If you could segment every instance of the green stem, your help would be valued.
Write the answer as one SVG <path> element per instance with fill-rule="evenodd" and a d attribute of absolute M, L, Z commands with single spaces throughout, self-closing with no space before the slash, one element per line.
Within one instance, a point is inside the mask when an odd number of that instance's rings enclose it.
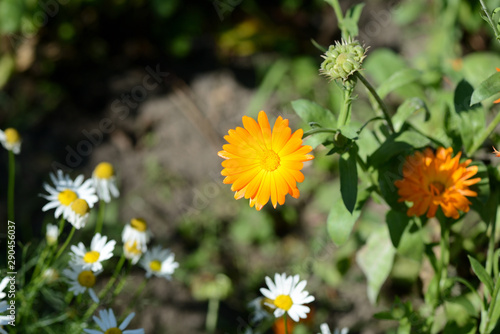
<path fill-rule="evenodd" d="M 9 161 L 8 182 L 8 220 L 13 221 L 14 221 L 14 196 L 15 174 L 15 159 L 13 151 L 9 150 L 8 152 L 9 156 Z"/>
<path fill-rule="evenodd" d="M 100 233 L 101 233 L 104 220 L 105 206 L 105 202 L 102 200 L 100 200 L 99 205 L 99 209 L 96 223 L 95 234 Z"/>
<path fill-rule="evenodd" d="M 287 314 L 286 312 L 283 316 L 284 318 L 284 322 L 285 334 L 288 334 L 287 318 Z"/>
<path fill-rule="evenodd" d="M 316 134 L 319 133 L 335 133 L 338 131 L 334 129 L 323 128 L 319 128 L 317 129 L 313 129 L 306 132 L 304 132 L 303 137 L 304 138 L 310 135 Z"/>
<path fill-rule="evenodd" d="M 99 299 L 101 299 L 107 294 L 118 277 L 122 268 L 126 258 L 124 253 L 123 252 L 118 262 L 113 275 L 103 290 L 99 295 Z"/>
<path fill-rule="evenodd" d="M 449 246 L 450 230 L 447 223 L 447 219 L 443 217 L 444 221 L 440 219 L 441 229 L 441 234 L 440 247 L 441 255 L 440 262 L 439 271 L 438 275 L 439 279 L 438 283 L 439 295 L 441 301 L 444 300 L 444 293 L 443 289 L 445 285 L 447 278 L 447 271 L 449 263 L 450 255 Z"/>
<path fill-rule="evenodd" d="M 473 155 L 475 151 L 477 151 L 482 144 L 489 136 L 495 129 L 496 127 L 500 122 L 500 112 L 499 112 L 484 131 L 480 134 L 474 142 L 473 145 L 467 153 L 469 156 Z"/>
<path fill-rule="evenodd" d="M 340 128 L 348 123 L 350 118 L 350 113 L 352 100 L 351 97 L 352 93 L 352 89 L 345 89 L 343 98 L 344 96 L 343 104 L 341 109 L 337 123 L 337 128 Z"/>
<path fill-rule="evenodd" d="M 208 333 L 214 333 L 216 328 L 217 320 L 218 316 L 219 300 L 217 299 L 213 298 L 209 299 L 208 309 L 206 321 L 206 329 Z"/>
<path fill-rule="evenodd" d="M 133 298 L 131 299 L 132 301 L 128 306 L 126 310 L 121 314 L 129 314 L 132 308 L 136 306 L 139 298 L 142 292 L 146 286 L 149 279 L 144 279 L 140 286 L 139 287 L 134 294 Z"/>
<path fill-rule="evenodd" d="M 342 36 L 345 39 L 349 37 L 346 29 L 343 22 L 344 20 L 343 14 L 339 3 L 338 0 L 332 0 L 328 2 L 332 5 L 338 21 L 338 26 L 341 28 Z"/>
<path fill-rule="evenodd" d="M 499 40 L 500 38 L 496 23 L 494 23 L 489 11 L 483 0 L 480 0 L 480 3 L 485 14 L 488 20 L 488 22 L 492 28 L 494 33 L 497 40 Z"/>
<path fill-rule="evenodd" d="M 493 314 L 492 314 L 495 308 L 499 292 L 500 292 L 500 285 L 498 281 L 500 277 L 496 277 L 495 282 L 495 287 L 491 300 L 488 310 L 487 316 L 487 320 L 485 328 L 487 334 L 489 332 L 488 330 L 490 325 L 491 319 Z"/>
<path fill-rule="evenodd" d="M 64 227 L 65 219 L 63 215 L 60 220 L 59 225 L 58 239 L 59 241 L 59 237 L 62 233 Z"/>
<path fill-rule="evenodd" d="M 54 259 L 55 260 L 57 260 L 61 255 L 71 240 L 73 236 L 76 229 L 74 226 L 73 226 L 68 237 L 65 242 L 59 250 L 56 255 Z"/>
<path fill-rule="evenodd" d="M 385 104 L 377 93 L 373 86 L 368 82 L 366 78 L 358 71 L 357 70 L 354 74 L 365 86 L 373 97 L 377 102 L 383 114 L 392 133 L 394 133 L 395 132 L 393 124 L 386 105 Z"/>
<path fill-rule="evenodd" d="M 128 266 L 126 270 L 125 275 L 123 275 L 114 291 L 113 292 L 112 296 L 115 297 L 120 293 L 125 285 L 127 278 L 130 272 L 132 266 L 132 262 L 130 260 L 128 263 Z"/>
<path fill-rule="evenodd" d="M 491 220 L 491 228 L 489 242 L 487 257 L 486 268 L 487 273 L 490 275 L 492 274 L 493 265 L 494 261 L 495 246 L 496 228 L 496 213 Z"/>

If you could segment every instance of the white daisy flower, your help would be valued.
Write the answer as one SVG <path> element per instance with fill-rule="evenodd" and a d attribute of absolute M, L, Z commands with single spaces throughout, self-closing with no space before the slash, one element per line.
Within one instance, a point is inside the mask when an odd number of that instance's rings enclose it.
<path fill-rule="evenodd" d="M 85 226 L 89 218 L 90 214 L 89 215 L 90 209 L 88 203 L 84 199 L 78 198 L 73 201 L 70 205 L 66 207 L 65 214 L 67 221 L 71 224 L 77 229 L 79 229 Z"/>
<path fill-rule="evenodd" d="M 92 174 L 92 178 L 96 189 L 98 197 L 108 203 L 111 201 L 111 197 L 118 198 L 120 193 L 116 185 L 116 179 L 113 166 L 107 162 L 100 162 L 95 168 Z"/>
<path fill-rule="evenodd" d="M 3 292 L 3 291 L 6 287 L 10 280 L 8 276 L 6 277 L 4 277 L 0 283 L 0 300 L 5 298 L 6 297 L 6 293 Z"/>
<path fill-rule="evenodd" d="M 9 322 L 13 320 L 11 316 L 9 315 L 1 315 L 2 313 L 6 312 L 8 308 L 8 304 L 7 301 L 1 301 L 0 303 L 0 334 L 7 334 L 7 332 L 1 328 L 3 327 L 1 326 L 8 325 Z"/>
<path fill-rule="evenodd" d="M 20 136 L 17 130 L 13 128 L 8 128 L 4 131 L 0 130 L 0 142 L 4 148 L 8 150 L 13 152 L 15 154 L 19 154 L 20 152 L 21 145 L 22 141 Z"/>
<path fill-rule="evenodd" d="M 59 230 L 57 225 L 52 224 L 48 223 L 46 226 L 46 241 L 48 245 L 52 245 L 56 244 L 59 236 Z"/>
<path fill-rule="evenodd" d="M 324 323 L 320 325 L 320 327 L 321 333 L 317 333 L 320 334 L 331 334 L 331 332 L 328 325 L 325 323 Z M 343 328 L 340 330 L 336 329 L 334 330 L 334 334 L 348 334 L 349 330 L 348 328 Z"/>
<path fill-rule="evenodd" d="M 146 277 L 148 278 L 154 275 L 158 277 L 162 277 L 167 279 L 171 279 L 171 276 L 175 270 L 179 265 L 174 259 L 175 255 L 168 249 L 164 249 L 160 246 L 156 246 L 145 253 L 141 261 L 141 265 L 146 271 Z"/>
<path fill-rule="evenodd" d="M 273 313 L 273 309 L 270 308 L 267 304 L 267 303 L 271 303 L 271 305 L 273 301 L 267 298 L 263 297 L 257 297 L 249 303 L 248 302 L 248 307 L 252 309 L 253 311 L 251 314 L 250 323 L 254 324 L 259 322 L 263 320 L 264 319 L 271 317 Z"/>
<path fill-rule="evenodd" d="M 300 318 L 307 319 L 307 313 L 310 312 L 310 308 L 302 304 L 310 303 L 316 299 L 306 291 L 304 289 L 307 283 L 307 280 L 300 281 L 299 275 L 292 276 L 288 276 L 284 273 L 280 275 L 275 273 L 275 283 L 268 277 L 265 278 L 268 289 L 264 288 L 260 289 L 261 293 L 272 301 L 272 303 L 265 303 L 274 309 L 274 314 L 276 318 L 283 316 L 286 312 L 295 322 L 298 322 Z"/>
<path fill-rule="evenodd" d="M 39 194 L 50 202 L 43 206 L 42 211 L 47 211 L 55 208 L 55 218 L 59 218 L 63 213 L 66 220 L 67 207 L 78 198 L 84 199 L 91 209 L 98 200 L 93 183 L 93 182 L 90 178 L 84 182 L 84 176 L 80 175 L 74 180 L 60 170 L 57 170 L 57 177 L 52 173 L 49 174 L 53 184 L 53 186 L 51 186 L 46 183 L 43 184 L 44 189 L 50 194 Z"/>
<path fill-rule="evenodd" d="M 147 251 L 147 244 L 150 240 L 151 236 L 151 232 L 146 222 L 143 218 L 132 218 L 129 224 L 125 225 L 122 234 L 122 240 L 124 243 L 131 242 L 132 244 L 137 241 L 137 247 L 139 247 L 143 253 Z"/>
<path fill-rule="evenodd" d="M 99 313 L 100 319 L 94 315 L 93 318 L 94 320 L 100 328 L 102 330 L 96 330 L 84 329 L 85 332 L 89 334 L 144 334 L 144 329 L 125 330 L 125 329 L 135 315 L 135 313 L 129 314 L 121 324 L 117 327 L 117 322 L 114 314 L 111 308 L 107 310 L 100 310 Z"/>
<path fill-rule="evenodd" d="M 134 265 L 138 262 L 141 257 L 143 253 L 140 246 L 139 248 L 138 245 L 137 241 L 128 241 L 124 243 L 123 247 L 123 251 L 126 259 L 131 260 L 131 263 Z"/>
<path fill-rule="evenodd" d="M 107 237 L 98 233 L 92 238 L 89 252 L 81 241 L 77 246 L 73 245 L 71 246 L 72 256 L 72 263 L 76 265 L 81 265 L 85 271 L 88 269 L 94 272 L 100 271 L 103 267 L 101 262 L 105 261 L 113 256 L 113 252 L 116 242 L 117 241 L 111 240 L 107 243 Z"/>
<path fill-rule="evenodd" d="M 102 272 L 101 270 L 94 272 L 87 270 L 83 269 L 83 267 L 79 265 L 71 265 L 69 269 L 63 269 L 63 275 L 68 278 L 68 284 L 70 284 L 68 291 L 73 292 L 75 296 L 85 293 L 87 291 L 95 303 L 99 303 L 99 299 L 93 288 L 96 282 L 96 276 Z"/>

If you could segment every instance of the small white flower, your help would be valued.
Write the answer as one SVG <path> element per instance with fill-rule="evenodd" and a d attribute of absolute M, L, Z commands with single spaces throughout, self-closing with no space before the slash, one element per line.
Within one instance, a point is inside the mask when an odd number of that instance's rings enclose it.
<path fill-rule="evenodd" d="M 73 225 L 77 230 L 85 226 L 89 218 L 90 214 L 90 210 L 89 206 L 85 200 L 80 198 L 75 199 L 68 207 L 67 205 L 65 212 L 65 216 L 68 222 Z"/>
<path fill-rule="evenodd" d="M 331 334 L 331 332 L 328 325 L 325 323 L 324 323 L 320 325 L 320 327 L 321 333 L 317 333 L 320 334 Z M 334 330 L 334 334 L 348 334 L 349 330 L 348 328 L 343 328 L 340 330 L 336 329 Z"/>
<path fill-rule="evenodd" d="M 315 298 L 306 291 L 304 289 L 307 283 L 307 280 L 300 281 L 299 275 L 286 277 L 288 276 L 284 273 L 280 275 L 276 273 L 274 282 L 268 277 L 265 278 L 268 288 L 261 288 L 260 291 L 265 297 L 270 299 L 273 303 L 265 303 L 275 309 L 274 314 L 276 318 L 283 316 L 286 312 L 295 322 L 298 322 L 300 318 L 307 319 L 307 313 L 310 312 L 310 308 L 302 304 L 313 302 Z"/>
<path fill-rule="evenodd" d="M 113 166 L 107 162 L 100 162 L 95 168 L 92 174 L 92 178 L 99 197 L 101 199 L 107 203 L 111 202 L 111 197 L 118 198 L 120 193 L 116 185 L 116 179 Z"/>
<path fill-rule="evenodd" d="M 81 241 L 78 245 L 78 247 L 74 245 L 71 246 L 72 256 L 72 263 L 76 265 L 81 265 L 84 269 L 88 269 L 92 271 L 96 272 L 102 269 L 102 262 L 112 257 L 116 241 L 111 240 L 107 243 L 107 237 L 98 233 L 93 237 L 90 248 L 89 252 Z"/>
<path fill-rule="evenodd" d="M 20 136 L 17 130 L 13 128 L 8 128 L 4 131 L 0 130 L 0 142 L 4 148 L 8 150 L 13 152 L 15 154 L 19 154 L 20 152 L 21 145 L 22 141 Z"/>
<path fill-rule="evenodd" d="M 47 268 L 47 269 L 43 271 L 42 276 L 46 283 L 48 283 L 48 284 L 56 282 L 59 278 L 59 273 L 56 269 L 52 268 Z"/>
<path fill-rule="evenodd" d="M 10 280 L 8 276 L 6 277 L 4 277 L 0 283 L 0 300 L 6 297 L 6 293 L 3 292 L 3 291 L 6 287 Z"/>
<path fill-rule="evenodd" d="M 130 262 L 134 265 L 138 262 L 141 257 L 143 253 L 143 252 L 139 246 L 138 248 L 138 244 L 137 241 L 131 242 L 132 241 L 128 241 L 124 243 L 123 247 L 123 251 L 126 259 L 128 259 L 132 261 Z"/>
<path fill-rule="evenodd" d="M 48 223 L 46 226 L 46 240 L 48 245 L 53 245 L 57 243 L 58 238 L 59 234 L 59 230 L 57 225 L 52 224 Z"/>
<path fill-rule="evenodd" d="M 142 253 L 146 252 L 147 248 L 147 243 L 149 243 L 151 236 L 151 232 L 146 222 L 143 218 L 132 218 L 129 224 L 125 225 L 122 234 L 122 241 L 125 243 L 129 243 L 134 244 L 136 241 L 136 247 L 141 249 Z"/>
<path fill-rule="evenodd" d="M 83 293 L 87 291 L 95 303 L 99 303 L 99 299 L 93 288 L 96 282 L 96 276 L 102 272 L 102 270 L 97 271 L 93 272 L 89 270 L 84 270 L 82 266 L 78 265 L 71 265 L 69 269 L 64 269 L 62 274 L 68 278 L 68 284 L 70 284 L 68 291 L 73 292 L 75 296 Z"/>
<path fill-rule="evenodd" d="M 74 180 L 60 170 L 57 170 L 57 177 L 52 173 L 49 174 L 53 184 L 53 186 L 51 186 L 46 183 L 42 184 L 44 188 L 49 194 L 39 194 L 50 202 L 43 206 L 42 211 L 47 211 L 51 209 L 56 209 L 54 214 L 55 218 L 59 218 L 62 213 L 65 220 L 69 214 L 68 207 L 78 198 L 85 200 L 91 209 L 98 200 L 93 183 L 93 182 L 90 178 L 84 182 L 84 176 L 80 175 Z"/>
<path fill-rule="evenodd" d="M 84 329 L 85 332 L 89 334 L 103 334 L 107 333 L 134 334 L 144 334 L 144 329 L 126 330 L 125 329 L 135 315 L 135 313 L 129 314 L 121 324 L 122 325 L 118 326 L 115 316 L 111 308 L 107 310 L 100 310 L 99 313 L 100 319 L 94 315 L 93 318 L 99 327 L 100 327 L 101 331 L 97 330 Z"/>
<path fill-rule="evenodd" d="M 271 302 L 273 301 L 263 297 L 257 297 L 249 303 L 248 302 L 248 307 L 252 309 L 253 311 L 251 314 L 250 323 L 254 324 L 272 316 L 273 312 L 273 310 L 268 307 L 265 303 L 273 303 Z"/>
<path fill-rule="evenodd" d="M 179 265 L 174 259 L 175 255 L 169 249 L 164 249 L 160 246 L 156 246 L 150 250 L 145 253 L 141 261 L 141 265 L 146 271 L 146 277 L 148 278 L 154 275 L 158 277 L 162 277 L 167 279 L 171 279 L 171 276 L 175 270 Z"/>

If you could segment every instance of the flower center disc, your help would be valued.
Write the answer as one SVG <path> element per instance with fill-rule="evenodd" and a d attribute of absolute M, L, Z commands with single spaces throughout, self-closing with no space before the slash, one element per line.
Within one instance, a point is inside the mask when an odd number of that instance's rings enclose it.
<path fill-rule="evenodd" d="M 274 301 L 274 305 L 277 307 L 286 311 L 288 311 L 291 307 L 293 303 L 291 297 L 287 295 L 279 295 Z"/>
<path fill-rule="evenodd" d="M 429 191 L 433 194 L 431 195 L 437 196 L 441 195 L 444 191 L 445 190 L 445 186 L 441 182 L 437 181 L 434 181 L 429 184 Z"/>
<path fill-rule="evenodd" d="M 112 328 L 110 328 L 103 333 L 105 334 L 120 334 L 124 333 L 118 328 L 114 327 Z"/>
<path fill-rule="evenodd" d="M 102 179 L 107 179 L 111 178 L 114 174 L 114 170 L 112 165 L 111 164 L 106 162 L 101 162 L 103 163 L 98 164 L 95 169 L 94 172 L 95 176 Z"/>
<path fill-rule="evenodd" d="M 156 271 L 154 272 L 159 271 L 161 270 L 161 262 L 157 260 L 152 260 L 154 261 L 151 261 L 149 265 L 151 270 Z"/>
<path fill-rule="evenodd" d="M 80 285 L 85 287 L 90 288 L 94 286 L 96 280 L 94 274 L 91 272 L 93 271 L 82 271 L 78 276 L 78 281 Z"/>
<path fill-rule="evenodd" d="M 130 224 L 133 228 L 141 232 L 142 232 L 146 231 L 147 227 L 147 224 L 145 220 L 141 218 L 133 218 L 132 220 L 131 218 Z"/>
<path fill-rule="evenodd" d="M 268 150 L 265 154 L 262 160 L 262 166 L 265 170 L 269 171 L 273 171 L 280 167 L 280 158 L 278 154 L 271 150 Z"/>
<path fill-rule="evenodd" d="M 11 144 L 13 144 L 19 142 L 20 138 L 18 131 L 12 128 L 8 128 L 3 132 L 5 133 L 6 141 Z"/>
<path fill-rule="evenodd" d="M 58 194 L 58 199 L 61 204 L 65 206 L 67 206 L 77 199 L 77 194 L 71 190 L 67 189 L 65 189 Z"/>
<path fill-rule="evenodd" d="M 138 255 L 142 254 L 142 252 L 137 246 L 137 241 L 132 242 L 126 242 L 124 245 L 125 250 L 129 253 L 133 255 Z"/>
<path fill-rule="evenodd" d="M 83 258 L 84 262 L 89 263 L 94 263 L 99 259 L 100 255 L 100 253 L 96 251 L 88 251 Z"/>
<path fill-rule="evenodd" d="M 81 199 L 76 199 L 71 205 L 71 209 L 77 214 L 81 216 L 83 216 L 87 213 L 89 212 L 89 208 L 88 204 L 85 200 Z"/>

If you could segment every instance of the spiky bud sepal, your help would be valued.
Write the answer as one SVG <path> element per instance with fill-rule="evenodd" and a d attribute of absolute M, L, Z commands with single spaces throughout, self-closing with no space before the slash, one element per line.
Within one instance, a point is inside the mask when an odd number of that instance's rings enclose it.
<path fill-rule="evenodd" d="M 340 43 L 336 40 L 335 45 L 331 45 L 324 55 L 321 56 L 325 59 L 321 65 L 320 73 L 333 80 L 342 79 L 344 84 L 352 74 L 361 69 L 362 63 L 366 55 L 366 49 L 356 40 L 351 40 L 350 38 L 347 41 L 343 39 Z"/>

